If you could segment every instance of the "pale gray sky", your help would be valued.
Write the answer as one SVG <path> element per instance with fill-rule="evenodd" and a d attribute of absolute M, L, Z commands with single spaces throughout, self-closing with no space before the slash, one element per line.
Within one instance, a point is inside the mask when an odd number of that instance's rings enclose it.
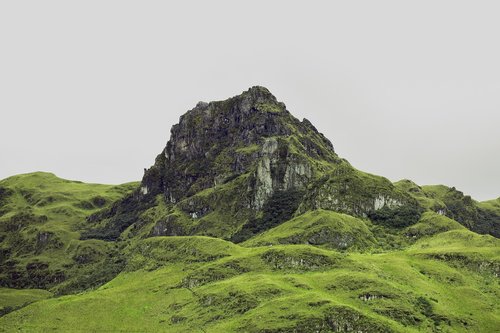
<path fill-rule="evenodd" d="M 141 179 L 144 167 L 150 166 L 169 138 L 170 128 L 181 115 L 200 101 L 220 100 L 238 94 L 253 85 L 267 86 L 297 118 L 306 117 L 333 142 L 337 152 L 359 169 L 394 179 L 409 178 L 420 184 L 441 183 L 454 186 L 477 199 L 496 198 L 500 194 L 500 2 L 496 1 L 216 1 L 65 1 L 1 1 L 0 7 L 0 178 L 38 170 L 54 172 L 61 177 L 94 182 L 117 183 Z"/>

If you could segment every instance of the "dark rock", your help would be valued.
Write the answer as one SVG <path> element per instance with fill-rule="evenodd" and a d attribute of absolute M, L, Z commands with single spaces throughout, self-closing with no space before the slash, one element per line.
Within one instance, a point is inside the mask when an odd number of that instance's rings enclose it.
<path fill-rule="evenodd" d="M 238 148 L 255 145 L 263 147 L 260 157 L 264 159 L 263 170 L 274 159 L 274 164 L 284 165 L 283 172 L 286 172 L 286 153 L 280 156 L 277 154 L 278 144 L 275 140 L 266 140 L 273 137 L 288 136 L 294 134 L 310 132 L 315 133 L 319 141 L 327 147 L 316 147 L 312 141 L 307 143 L 309 150 L 318 156 L 318 151 L 328 150 L 333 153 L 332 144 L 322 137 L 310 123 L 300 122 L 291 116 L 283 104 L 278 102 L 268 90 L 262 87 L 253 87 L 243 94 L 224 101 L 200 104 L 180 118 L 180 123 L 172 127 L 170 140 L 164 150 L 157 158 L 154 166 L 146 171 L 141 187 L 143 195 L 163 193 L 169 202 L 175 203 L 185 197 L 215 185 L 222 175 L 241 174 L 247 172 L 255 165 L 254 160 L 237 153 Z M 263 203 L 257 203 L 261 207 Z"/>

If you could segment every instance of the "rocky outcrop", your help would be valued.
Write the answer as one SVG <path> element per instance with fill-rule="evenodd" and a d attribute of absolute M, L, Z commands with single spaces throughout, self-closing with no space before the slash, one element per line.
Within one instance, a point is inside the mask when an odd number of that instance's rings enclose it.
<path fill-rule="evenodd" d="M 292 116 L 283 103 L 279 102 L 265 87 L 253 87 L 242 94 L 223 101 L 200 103 L 181 117 L 179 123 L 172 127 L 170 139 L 164 149 L 157 157 L 153 166 L 145 171 L 140 187 L 131 195 L 112 207 L 107 213 L 100 213 L 89 218 L 91 222 L 113 231 L 91 232 L 92 238 L 97 234 L 106 235 L 107 239 L 114 237 L 140 219 L 141 212 L 133 210 L 134 206 L 146 209 L 156 204 L 157 197 L 161 196 L 168 207 L 176 207 L 197 224 L 183 228 L 191 232 L 226 237 L 259 214 L 270 199 L 277 193 L 298 190 L 305 192 L 309 184 L 326 169 L 340 161 L 334 151 L 332 144 L 307 120 L 300 121 Z M 207 231 L 207 220 L 215 214 L 229 220 L 217 223 L 232 223 L 232 231 L 226 231 L 222 234 Z M 169 223 L 156 220 L 151 235 L 164 235 Z"/>
<path fill-rule="evenodd" d="M 136 235 L 147 225 L 144 235 L 197 234 L 242 241 L 254 234 L 273 227 L 282 222 L 281 218 L 289 217 L 291 208 L 295 216 L 317 209 L 331 210 L 369 219 L 376 223 L 394 227 L 406 227 L 417 222 L 424 207 L 413 192 L 423 190 L 414 184 L 406 184 L 407 189 L 395 186 L 387 179 L 358 171 L 347 162 L 337 156 L 331 143 L 306 119 L 299 121 L 265 88 L 257 86 L 226 100 L 207 103 L 201 102 L 181 117 L 178 124 L 172 126 L 170 139 L 151 167 L 145 171 L 140 187 L 132 194 L 106 211 L 92 216 L 87 220 L 101 229 L 83 233 L 88 238 L 116 239 L 133 224 Z M 449 215 L 470 228 L 485 229 L 495 222 L 496 215 L 486 211 L 482 215 L 487 224 L 472 223 L 479 213 L 465 209 L 469 204 L 455 205 L 456 199 L 450 204 L 435 206 L 443 214 Z M 145 222 L 141 214 L 157 205 L 160 197 L 167 211 Z M 165 219 L 173 211 L 179 212 L 179 221 L 173 224 Z M 339 247 L 349 246 L 349 241 L 339 237 Z M 269 207 L 269 202 L 282 203 L 287 207 Z M 293 197 L 293 206 L 279 198 Z"/>
<path fill-rule="evenodd" d="M 345 213 L 354 216 L 366 218 L 371 214 L 382 209 L 386 209 L 393 210 L 409 204 L 413 205 L 417 205 L 416 201 L 410 196 L 403 192 L 398 190 L 390 181 L 382 177 L 372 175 L 356 170 L 345 161 L 336 167 L 334 171 L 326 174 L 316 182 L 310 191 L 299 209 L 299 213 L 304 213 L 310 210 L 321 209 L 330 210 Z"/>
<path fill-rule="evenodd" d="M 290 154 L 289 149 L 286 142 L 277 140 L 276 138 L 269 138 L 264 141 L 257 165 L 257 169 L 254 174 L 255 182 L 250 189 L 254 193 L 252 207 L 257 210 L 261 210 L 268 199 L 277 191 L 285 191 L 293 189 L 305 189 L 307 185 L 313 176 L 313 168 L 307 160 L 301 159 L 299 155 Z"/>
<path fill-rule="evenodd" d="M 255 195 L 253 205 L 254 209 L 260 209 L 275 190 L 303 186 L 312 176 L 312 168 L 304 158 L 301 162 L 297 157 L 301 154 L 315 158 L 330 160 L 337 159 L 331 143 L 323 136 L 306 120 L 300 122 L 287 111 L 284 104 L 278 101 L 265 87 L 253 87 L 242 94 L 224 101 L 199 104 L 180 118 L 179 124 L 173 126 L 170 139 L 162 153 L 158 156 L 154 165 L 145 172 L 140 191 L 141 195 L 152 195 L 163 194 L 169 203 L 175 203 L 202 190 L 215 186 L 242 174 L 255 171 Z M 292 143 L 282 139 L 296 137 L 300 145 L 297 156 L 290 154 Z"/>

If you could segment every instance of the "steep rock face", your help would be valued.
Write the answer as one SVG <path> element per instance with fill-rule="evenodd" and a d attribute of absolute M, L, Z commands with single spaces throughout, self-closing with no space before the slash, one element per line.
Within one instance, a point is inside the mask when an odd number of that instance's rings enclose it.
<path fill-rule="evenodd" d="M 310 179 L 313 173 L 312 168 L 305 160 L 299 161 L 298 155 L 303 154 L 312 158 L 318 158 L 332 161 L 336 159 L 331 143 L 325 138 L 307 121 L 300 122 L 287 111 L 284 104 L 279 102 L 268 90 L 262 87 L 254 87 L 240 95 L 224 101 L 207 103 L 200 102 L 196 107 L 181 117 L 179 124 L 173 126 L 170 139 L 163 151 L 157 158 L 154 166 L 146 171 L 142 183 L 141 194 L 146 195 L 164 194 L 168 202 L 175 203 L 200 191 L 223 183 L 249 172 L 255 172 L 255 199 L 251 206 L 257 209 L 261 208 L 266 199 L 277 189 L 303 186 L 306 178 Z M 278 138 L 287 138 L 304 136 L 311 137 L 303 142 L 302 151 L 294 156 L 290 152 L 290 143 L 278 140 Z"/>
<path fill-rule="evenodd" d="M 308 183 L 312 178 L 314 173 L 313 168 L 309 162 L 298 155 L 292 154 L 288 151 L 287 143 L 278 141 L 276 138 L 269 138 L 265 140 L 260 153 L 257 165 L 257 169 L 254 174 L 255 183 L 250 189 L 253 193 L 253 200 L 251 204 L 252 208 L 259 210 L 263 207 L 266 201 L 277 191 L 285 191 L 295 189 L 305 189 Z"/>

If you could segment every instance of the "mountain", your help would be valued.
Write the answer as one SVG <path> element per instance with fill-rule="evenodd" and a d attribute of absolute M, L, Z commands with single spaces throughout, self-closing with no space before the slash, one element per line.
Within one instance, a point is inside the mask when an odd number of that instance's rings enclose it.
<path fill-rule="evenodd" d="M 454 188 L 443 186 L 420 186 L 406 179 L 393 184 L 386 178 L 362 172 L 337 155 L 332 144 L 306 119 L 299 121 L 264 87 L 253 87 L 236 97 L 209 103 L 200 102 L 172 127 L 170 139 L 139 183 L 110 186 L 63 180 L 46 173 L 19 175 L 0 181 L 0 311 L 0 331 L 70 331 L 76 328 L 83 331 L 260 332 L 494 332 L 500 324 L 498 307 L 500 263 L 500 200 L 478 202 Z"/>
<path fill-rule="evenodd" d="M 363 218 L 369 217 L 373 222 L 389 226 L 402 227 L 416 223 L 423 211 L 435 211 L 455 219 L 469 229 L 499 236 L 498 216 L 488 220 L 488 212 L 469 197 L 454 189 L 426 187 L 422 190 L 416 184 L 401 182 L 393 185 L 388 179 L 358 171 L 335 153 L 333 146 L 307 119 L 299 122 L 265 87 L 253 87 L 240 95 L 223 101 L 207 103 L 202 102 L 181 117 L 179 123 L 172 128 L 171 137 L 163 151 L 158 155 L 153 166 L 146 170 L 139 189 L 107 211 L 96 213 L 88 220 L 94 225 L 84 237 L 114 240 L 124 236 L 148 235 L 204 235 L 236 241 L 243 241 L 258 233 L 310 210 L 321 209 L 336 211 Z M 144 214 L 149 209 L 151 214 Z"/>

